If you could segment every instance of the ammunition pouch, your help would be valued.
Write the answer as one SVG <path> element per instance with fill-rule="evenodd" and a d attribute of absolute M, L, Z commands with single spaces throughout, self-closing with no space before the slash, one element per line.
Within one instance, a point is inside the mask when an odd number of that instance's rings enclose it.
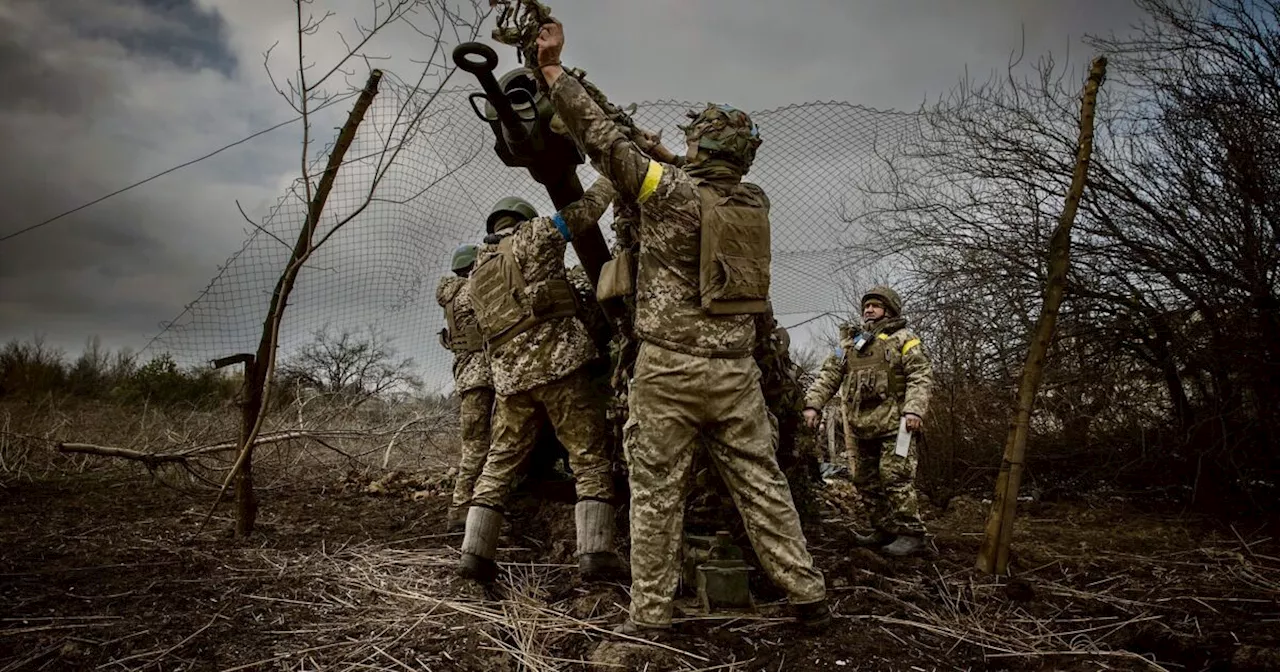
<path fill-rule="evenodd" d="M 596 290 L 596 299 L 601 302 L 614 298 L 632 296 L 635 292 L 635 265 L 634 258 L 630 250 L 621 250 L 616 257 L 606 262 L 602 267 Z"/>
<path fill-rule="evenodd" d="M 769 309 L 771 248 L 768 200 L 757 186 L 743 183 L 735 186 L 729 194 L 723 195 L 710 185 L 699 184 L 702 207 L 700 259 L 700 284 L 701 306 L 706 314 L 716 316 L 766 313 Z"/>

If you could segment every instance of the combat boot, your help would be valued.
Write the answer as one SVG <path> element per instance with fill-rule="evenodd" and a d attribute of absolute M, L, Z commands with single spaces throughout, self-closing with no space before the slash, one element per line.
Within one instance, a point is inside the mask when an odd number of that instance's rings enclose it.
<path fill-rule="evenodd" d="M 793 605 L 793 610 L 798 623 L 807 630 L 814 631 L 821 631 L 827 629 L 833 621 L 827 600 L 825 599 L 810 603 Z"/>
<path fill-rule="evenodd" d="M 615 508 L 610 504 L 597 500 L 580 500 L 575 507 L 575 523 L 577 535 L 577 548 L 580 574 L 585 581 L 610 580 L 628 580 L 630 576 L 629 568 L 613 549 L 615 526 Z"/>
<path fill-rule="evenodd" d="M 877 529 L 868 534 L 853 533 L 854 542 L 857 546 L 866 547 L 881 546 L 891 541 L 892 536 L 885 532 Z"/>
<path fill-rule="evenodd" d="M 457 506 L 459 507 L 450 506 L 447 513 L 447 532 L 459 532 L 465 529 L 466 522 L 468 515 L 468 506 Z"/>
<path fill-rule="evenodd" d="M 893 542 L 881 548 L 881 552 L 886 555 L 894 557 L 905 557 L 915 555 L 923 551 L 925 547 L 923 537 L 923 535 L 915 534 L 910 534 L 906 535 L 898 535 Z"/>
<path fill-rule="evenodd" d="M 636 638 L 654 642 L 660 642 L 669 638 L 672 634 L 672 630 L 669 626 L 665 627 L 639 625 L 629 618 L 618 626 L 614 628 L 611 632 L 615 634 L 624 636 L 626 638 Z"/>
<path fill-rule="evenodd" d="M 465 534 L 461 549 L 462 553 L 457 570 L 459 576 L 482 583 L 490 583 L 496 579 L 498 568 L 495 560 L 498 541 L 503 520 L 502 513 L 483 506 L 471 506 L 468 511 L 465 526 Z"/>

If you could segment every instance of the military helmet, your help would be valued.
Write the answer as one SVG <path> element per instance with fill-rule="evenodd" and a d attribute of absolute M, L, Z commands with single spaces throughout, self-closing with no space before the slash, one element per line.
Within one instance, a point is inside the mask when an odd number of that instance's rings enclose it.
<path fill-rule="evenodd" d="M 530 220 L 538 216 L 535 208 L 525 200 L 514 196 L 510 196 L 497 201 L 486 221 L 486 233 L 494 233 L 494 227 L 498 219 L 504 216 L 513 216 L 519 221 L 525 221 Z"/>
<path fill-rule="evenodd" d="M 478 256 L 479 248 L 473 244 L 463 244 L 456 247 L 452 255 L 451 266 L 452 271 L 457 272 L 465 269 L 474 264 Z"/>
<path fill-rule="evenodd" d="M 861 300 L 861 305 L 864 306 L 868 300 L 874 298 L 878 299 L 884 303 L 888 315 L 892 317 L 900 316 L 902 312 L 902 300 L 896 291 L 889 287 L 884 285 L 878 285 L 868 290 L 863 296 Z"/>
<path fill-rule="evenodd" d="M 758 128 L 747 113 L 727 105 L 709 103 L 701 112 L 690 110 L 686 115 L 692 119 L 691 124 L 679 126 L 685 133 L 688 141 L 696 141 L 698 147 L 707 150 L 717 157 L 731 161 L 741 167 L 745 173 L 754 161 L 756 151 L 762 142 Z"/>

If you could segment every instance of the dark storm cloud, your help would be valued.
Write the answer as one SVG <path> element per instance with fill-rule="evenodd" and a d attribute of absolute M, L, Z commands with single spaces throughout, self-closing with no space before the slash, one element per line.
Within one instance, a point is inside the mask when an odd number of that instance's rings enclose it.
<path fill-rule="evenodd" d="M 82 204 L 226 139 L 244 124 L 234 119 L 220 126 L 208 118 L 211 99 L 225 116 L 226 99 L 219 97 L 239 59 L 229 50 L 225 20 L 191 1 L 119 0 L 16 1 L 0 6 L 0 133 L 6 138 L 5 159 L 0 165 L 0 180 L 7 198 L 0 200 L 0 234 L 10 233 Z M 45 332 L 52 343 L 77 349 L 88 334 L 110 335 L 135 346 L 156 332 L 160 321 L 175 314 L 202 287 L 242 233 L 227 186 L 254 178 L 251 171 L 225 169 L 213 161 L 180 175 L 159 179 L 146 189 L 123 194 L 0 244 L 0 339 Z M 253 210 L 272 184 L 250 184 L 236 194 Z"/>
<path fill-rule="evenodd" d="M 209 68 L 230 76 L 238 65 L 238 57 L 229 49 L 227 24 L 221 15 L 198 6 L 196 0 L 58 0 L 45 3 L 52 20 L 73 30 L 78 36 L 88 39 L 114 42 L 133 55 L 164 60 L 186 69 Z"/>
<path fill-rule="evenodd" d="M 0 166 L 0 183 L 17 198 L 0 201 L 0 234 L 25 226 L 281 120 L 287 112 L 280 100 L 262 94 L 261 53 L 277 39 L 290 39 L 290 3 L 238 0 L 0 0 L 0 134 L 13 139 Z M 551 3 L 569 33 L 565 62 L 584 67 L 615 101 L 714 100 L 756 110 L 818 100 L 847 101 L 878 108 L 912 109 L 952 87 L 967 70 L 979 79 L 1001 70 L 1026 33 L 1028 57 L 1070 49 L 1077 68 L 1087 62 L 1080 35 L 1123 30 L 1138 14 L 1126 0 L 986 0 L 794 0 L 784 3 L 752 3 L 741 0 L 652 0 L 643 3 L 555 0 Z M 0 338 L 43 331 L 73 349 L 94 332 L 138 346 L 192 299 L 243 239 L 244 226 L 234 208 L 237 197 L 254 213 L 273 203 L 296 170 L 298 127 L 292 127 L 0 246 Z M 432 259 L 407 258 L 397 272 L 410 276 L 421 265 L 414 319 L 400 323 L 404 347 L 433 367 L 442 356 L 429 329 L 413 331 L 423 314 L 439 321 L 432 293 L 449 249 L 467 236 L 463 224 L 452 238 L 430 241 Z M 294 308 L 299 329 L 328 318 L 329 313 L 305 311 L 309 297 L 347 290 L 344 275 L 318 271 Z M 374 51 L 394 57 L 378 65 L 405 77 L 416 68 L 408 59 L 422 56 L 422 37 L 412 35 L 382 44 Z M 771 180 L 838 163 L 815 154 L 775 160 L 763 177 Z M 247 305 L 214 315 L 209 336 L 243 322 L 253 338 L 261 306 Z M 369 0 L 317 2 L 316 12 L 332 7 L 338 14 L 327 29 L 349 29 L 352 16 L 368 10 Z M 832 225 L 811 222 L 811 244 L 798 224 L 787 222 L 796 249 L 821 248 L 832 240 Z M 474 194 L 480 204 L 459 209 L 469 217 L 511 185 L 494 175 L 484 186 L 448 184 Z M 242 286 L 247 297 L 268 294 L 276 266 L 250 269 L 265 286 Z M 375 282 L 362 280 L 352 294 L 354 304 L 379 306 Z M 320 145 L 328 142 L 338 122 L 313 124 Z M 333 40 L 308 52 L 321 62 L 332 56 Z M 498 47 L 504 69 L 515 66 L 510 49 Z M 291 68 L 287 55 L 276 54 L 278 76 Z M 675 126 L 664 129 L 669 146 L 679 146 Z M 463 74 L 450 85 L 475 85 Z M 766 138 L 781 136 L 766 126 Z M 805 289 L 792 281 L 789 293 Z"/>
<path fill-rule="evenodd" d="M 45 49 L 50 39 L 61 40 L 66 36 L 66 30 L 51 25 L 46 31 L 36 30 L 38 13 L 34 5 L 19 1 L 0 11 L 0 81 L 3 85 L 5 95 L 0 95 L 0 110 L 17 110 L 38 113 L 73 114 L 87 109 L 110 93 L 112 84 L 103 69 L 95 67 L 90 59 L 66 59 L 55 49 Z"/>

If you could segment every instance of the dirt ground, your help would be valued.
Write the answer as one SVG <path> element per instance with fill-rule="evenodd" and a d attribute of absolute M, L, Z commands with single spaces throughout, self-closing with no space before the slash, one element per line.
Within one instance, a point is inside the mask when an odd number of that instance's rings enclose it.
<path fill-rule="evenodd" d="M 812 552 L 825 573 L 838 621 L 829 631 L 810 637 L 788 622 L 784 605 L 763 594 L 758 615 L 705 617 L 683 598 L 675 633 L 659 647 L 612 640 L 603 633 L 623 619 L 628 598 L 625 585 L 581 584 L 572 568 L 572 508 L 565 504 L 527 501 L 511 514 L 499 553 L 506 572 L 498 588 L 488 592 L 452 576 L 461 536 L 443 531 L 446 485 L 409 478 L 347 481 L 263 493 L 259 532 L 249 540 L 231 539 L 229 509 L 221 508 L 203 533 L 193 536 L 211 500 L 135 478 L 87 474 L 0 487 L 0 670 L 539 670 L 564 669 L 740 670 L 1280 670 L 1280 551 L 1274 522 L 1209 520 L 1162 513 L 1117 497 L 1094 496 L 1067 502 L 1028 502 L 1021 512 L 1013 579 L 989 577 L 972 569 L 986 507 L 966 496 L 928 514 L 936 555 L 890 563 L 849 543 L 854 495 L 845 481 L 827 487 L 828 516 L 810 535 Z"/>

